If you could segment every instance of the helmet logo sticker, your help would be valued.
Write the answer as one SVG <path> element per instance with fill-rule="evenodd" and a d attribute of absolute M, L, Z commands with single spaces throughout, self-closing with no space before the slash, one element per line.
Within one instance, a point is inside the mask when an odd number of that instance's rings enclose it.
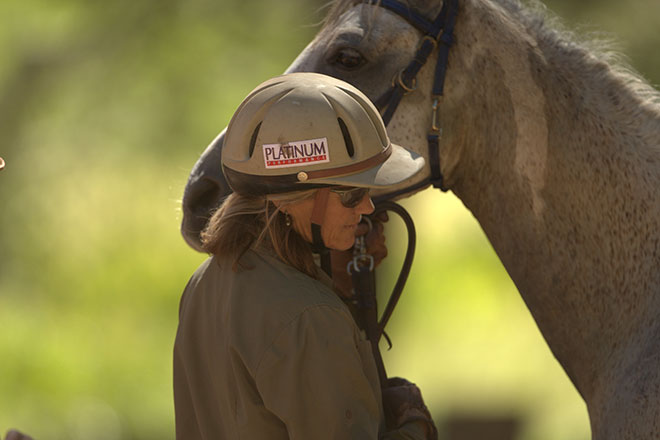
<path fill-rule="evenodd" d="M 290 142 L 286 144 L 263 144 L 263 151 L 265 166 L 268 169 L 302 166 L 313 165 L 319 163 L 330 162 L 327 138 L 319 138 L 308 140 Z"/>

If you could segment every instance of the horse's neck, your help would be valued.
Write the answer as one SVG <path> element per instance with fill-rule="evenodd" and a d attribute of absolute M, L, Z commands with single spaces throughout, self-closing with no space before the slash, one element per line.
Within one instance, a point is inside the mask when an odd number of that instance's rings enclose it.
<path fill-rule="evenodd" d="M 598 392 L 599 382 L 621 366 L 618 356 L 643 325 L 654 318 L 660 304 L 660 200 L 656 194 L 660 184 L 660 118 L 658 110 L 640 102 L 621 80 L 596 61 L 585 62 L 578 50 L 560 49 L 536 40 L 504 16 L 497 20 L 482 11 L 465 11 L 459 43 L 468 53 L 453 58 L 462 77 L 453 80 L 470 83 L 461 95 L 456 118 L 447 120 L 448 140 L 460 146 L 460 157 L 452 156 L 452 151 L 443 152 L 451 188 L 475 215 L 522 295 L 554 353 L 583 395 Z M 446 87 L 452 87 L 451 73 Z"/>

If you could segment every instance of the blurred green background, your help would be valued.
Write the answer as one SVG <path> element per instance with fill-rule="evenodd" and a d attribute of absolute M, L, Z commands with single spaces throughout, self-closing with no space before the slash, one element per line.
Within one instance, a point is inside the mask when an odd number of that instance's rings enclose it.
<path fill-rule="evenodd" d="M 268 0 L 117 0 L 109 3 L 74 0 L 5 0 L 0 3 L 0 155 L 8 162 L 0 181 L 0 433 L 17 426 L 40 439 L 173 439 L 173 410 L 171 384 L 171 351 L 177 324 L 178 301 L 183 287 L 204 256 L 187 248 L 179 234 L 180 200 L 188 173 L 202 150 L 226 124 L 242 97 L 258 83 L 283 71 L 314 35 L 322 1 Z M 473 218 L 453 195 L 427 191 L 405 202 L 417 223 L 420 240 L 411 279 L 390 325 L 395 347 L 385 355 L 389 372 L 418 382 L 441 428 L 452 416 L 470 414 L 482 417 L 515 417 L 522 421 L 519 439 L 589 439 L 586 408 L 552 356 L 512 284 Z M 551 0 L 548 7 L 585 31 L 604 31 L 614 38 L 633 65 L 654 84 L 660 83 L 660 36 L 657 31 L 660 3 L 655 0 L 582 0 Z M 390 271 L 394 272 L 404 249 L 392 238 Z M 394 219 L 387 236 L 403 233 Z M 386 275 L 380 285 L 392 284 Z"/>

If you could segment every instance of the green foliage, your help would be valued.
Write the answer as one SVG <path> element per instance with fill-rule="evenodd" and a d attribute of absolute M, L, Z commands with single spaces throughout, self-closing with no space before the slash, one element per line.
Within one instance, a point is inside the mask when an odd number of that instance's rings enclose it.
<path fill-rule="evenodd" d="M 171 358 L 180 292 L 203 257 L 188 248 L 179 236 L 179 202 L 188 172 L 203 149 L 226 124 L 238 103 L 258 82 L 282 72 L 313 36 L 318 5 L 298 0 L 152 1 L 11 0 L 0 3 L 0 154 L 8 164 L 0 174 L 0 370 L 0 432 L 16 426 L 42 439 L 160 439 L 173 437 Z M 586 438 L 588 430 L 584 406 L 550 353 L 510 281 L 472 217 L 452 196 L 427 192 L 407 202 L 422 236 L 407 291 L 390 324 L 395 346 L 386 359 L 391 372 L 419 382 L 440 421 L 453 412 L 514 413 L 525 417 L 525 438 Z M 618 33 L 634 65 L 656 84 L 660 79 L 654 19 L 660 11 L 656 0 L 574 2 L 553 0 L 549 6 L 571 21 Z M 403 251 L 401 243 L 391 239 L 392 264 Z"/>
<path fill-rule="evenodd" d="M 0 154 L 8 164 L 0 176 L 0 319 L 4 330 L 0 335 L 0 432 L 16 426 L 42 439 L 104 438 L 173 438 L 171 351 L 177 324 L 179 295 L 191 274 L 204 257 L 187 248 L 179 234 L 179 202 L 189 170 L 202 150 L 225 125 L 239 101 L 257 83 L 284 70 L 314 32 L 301 25 L 314 16 L 292 1 L 268 14 L 267 1 L 256 4 L 205 2 L 27 2 L 0 4 L 0 44 L 3 61 L 0 76 Z"/>

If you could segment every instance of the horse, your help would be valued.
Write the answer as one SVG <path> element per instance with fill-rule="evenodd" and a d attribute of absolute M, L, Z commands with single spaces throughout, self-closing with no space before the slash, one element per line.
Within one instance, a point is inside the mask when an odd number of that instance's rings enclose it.
<path fill-rule="evenodd" d="M 441 98 L 432 95 L 436 50 L 411 83 L 387 127 L 391 139 L 429 158 L 427 134 L 436 123 L 441 126 L 438 154 L 443 188 L 454 193 L 474 215 L 521 295 L 552 352 L 586 403 L 593 439 L 648 439 L 660 437 L 660 189 L 660 94 L 605 51 L 587 42 L 580 43 L 569 33 L 547 24 L 543 9 L 521 5 L 517 0 L 460 0 Z M 426 38 L 406 17 L 371 2 L 336 0 L 318 33 L 286 71 L 313 71 L 335 76 L 355 85 L 375 101 L 395 82 Z M 193 168 L 184 192 L 182 232 L 189 245 L 199 250 L 199 234 L 212 210 L 229 191 L 219 165 L 224 131 L 210 145 Z M 432 18 L 440 14 L 443 0 L 409 0 L 404 7 L 414 15 Z M 409 196 L 433 173 L 430 162 L 422 174 L 398 186 L 401 196 Z"/>

